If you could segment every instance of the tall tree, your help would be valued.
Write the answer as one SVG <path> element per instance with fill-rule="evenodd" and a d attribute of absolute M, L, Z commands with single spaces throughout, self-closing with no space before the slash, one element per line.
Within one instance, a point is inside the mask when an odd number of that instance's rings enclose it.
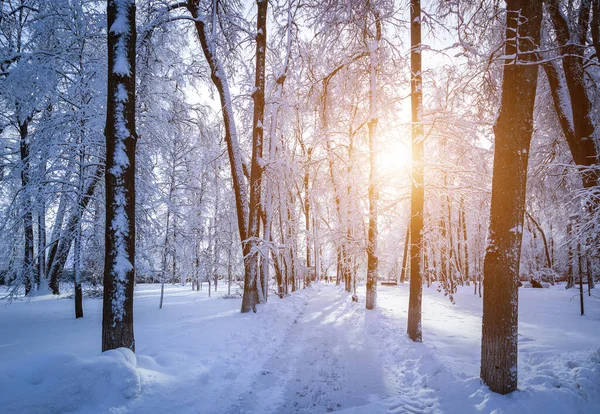
<path fill-rule="evenodd" d="M 412 120 L 412 181 L 410 227 L 410 288 L 407 332 L 412 341 L 422 342 L 421 314 L 422 294 L 422 242 L 424 197 L 423 152 L 422 94 L 421 35 L 421 7 L 420 0 L 411 0 L 410 6 L 411 10 L 411 98 Z"/>
<path fill-rule="evenodd" d="M 26 296 L 31 291 L 34 280 L 33 266 L 34 262 L 34 244 L 33 221 L 31 206 L 31 197 L 28 193 L 28 188 L 30 177 L 30 142 L 31 138 L 28 131 L 29 122 L 31 121 L 31 117 L 18 112 L 18 118 L 20 138 L 20 152 L 22 165 L 21 170 L 21 183 L 25 194 L 26 200 L 24 201 L 25 211 L 23 215 L 24 229 L 24 247 L 23 276 Z"/>
<path fill-rule="evenodd" d="M 135 91 L 136 51 L 135 0 L 107 0 L 108 34 L 108 71 L 107 114 L 105 130 L 106 142 L 106 207 L 105 252 L 103 308 L 102 333 L 102 351 L 125 346 L 135 352 L 135 345 L 133 321 L 133 299 L 135 256 L 135 153 L 137 137 L 135 126 Z"/>
<path fill-rule="evenodd" d="M 365 39 L 367 48 L 369 51 L 369 101 L 369 112 L 368 127 L 370 171 L 368 188 L 369 208 L 368 240 L 367 245 L 367 272 L 366 295 L 366 309 L 374 309 L 376 305 L 377 295 L 378 263 L 378 205 L 379 201 L 378 178 L 378 162 L 377 127 L 378 123 L 377 92 L 377 80 L 379 43 L 381 39 L 381 23 L 379 13 L 372 11 L 375 27 L 375 34 Z"/>
<path fill-rule="evenodd" d="M 481 378 L 495 393 L 506 394 L 517 390 L 518 302 L 518 281 L 521 246 L 525 208 L 528 159 L 533 126 L 533 112 L 537 86 L 538 68 L 533 59 L 539 44 L 542 15 L 542 2 L 522 0 L 508 0 L 507 4 L 502 91 L 499 114 L 494 126 L 495 144 L 491 202 L 490 225 L 484 265 L 484 283 L 481 361 Z"/>
<path fill-rule="evenodd" d="M 257 0 L 257 17 L 255 87 L 252 96 L 254 103 L 254 109 L 252 131 L 252 153 L 250 179 L 250 195 L 248 237 L 245 242 L 249 245 L 249 263 L 245 278 L 241 312 L 244 313 L 252 310 L 256 311 L 255 304 L 265 301 L 266 286 L 259 287 L 260 282 L 258 270 L 259 259 L 258 250 L 259 249 L 262 179 L 264 164 L 263 155 L 264 122 L 265 100 L 265 67 L 267 26 L 266 19 L 268 4 L 267 0 Z"/>

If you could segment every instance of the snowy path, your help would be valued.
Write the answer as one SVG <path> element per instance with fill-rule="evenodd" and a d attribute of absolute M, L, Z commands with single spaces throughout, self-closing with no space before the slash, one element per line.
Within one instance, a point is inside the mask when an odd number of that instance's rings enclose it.
<path fill-rule="evenodd" d="M 361 307 L 361 305 L 348 303 L 347 295 L 341 295 L 338 287 L 324 286 L 309 302 L 306 308 L 298 317 L 290 329 L 279 352 L 270 359 L 253 385 L 230 409 L 230 413 L 316 413 L 336 411 L 346 408 L 363 406 L 391 394 L 376 349 L 366 336 L 363 320 L 354 318 L 347 308 L 352 306 Z"/>

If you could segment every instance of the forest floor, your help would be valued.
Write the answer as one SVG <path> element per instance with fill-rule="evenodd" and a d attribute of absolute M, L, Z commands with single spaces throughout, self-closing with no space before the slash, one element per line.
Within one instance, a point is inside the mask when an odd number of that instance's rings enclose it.
<path fill-rule="evenodd" d="M 207 289 L 195 293 L 187 287 L 167 286 L 164 309 L 158 310 L 159 285 L 137 285 L 135 296 L 136 355 L 124 349 L 100 353 L 101 299 L 84 299 L 85 318 L 74 320 L 73 299 L 43 295 L 10 303 L 6 299 L 0 300 L 0 405 L 2 413 L 317 413 L 334 412 L 353 413 L 600 413 L 600 298 L 585 296 L 586 316 L 580 316 L 577 292 L 558 286 L 547 289 L 521 289 L 519 300 L 519 391 L 505 397 L 492 393 L 478 380 L 481 327 L 481 299 L 468 287 L 460 287 L 453 304 L 433 287 L 423 289 L 423 343 L 412 343 L 405 334 L 408 285 L 379 287 L 377 310 L 364 310 L 364 288 L 359 288 L 359 303 L 352 302 L 350 296 L 335 285 L 318 284 L 281 300 L 274 296 L 254 314 L 239 314 L 240 299 L 222 299 L 223 290 L 208 298 Z"/>

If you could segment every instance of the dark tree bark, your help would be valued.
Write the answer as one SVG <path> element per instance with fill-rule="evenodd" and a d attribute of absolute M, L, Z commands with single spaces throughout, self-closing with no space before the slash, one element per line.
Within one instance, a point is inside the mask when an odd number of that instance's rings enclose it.
<path fill-rule="evenodd" d="M 422 342 L 421 314 L 422 294 L 422 242 L 424 199 L 423 154 L 422 96 L 421 55 L 421 9 L 420 0 L 411 0 L 410 4 L 411 12 L 411 96 L 412 122 L 412 160 L 413 164 L 412 173 L 411 210 L 410 225 L 411 229 L 410 264 L 410 287 L 407 332 L 411 340 Z"/>
<path fill-rule="evenodd" d="M 274 268 L 278 287 L 278 296 L 282 299 L 285 295 L 285 290 L 283 272 L 280 259 L 281 255 L 278 251 L 272 250 L 271 252 L 273 259 Z"/>
<path fill-rule="evenodd" d="M 292 225 L 295 221 L 293 205 L 293 197 L 291 196 L 290 202 L 286 206 L 286 233 L 285 240 L 282 240 L 283 243 L 288 245 L 286 250 L 287 258 L 286 263 L 287 275 L 292 287 L 292 292 L 295 292 L 297 288 L 296 279 L 296 249 L 294 245 L 295 239 L 293 232 Z"/>
<path fill-rule="evenodd" d="M 83 297 L 82 293 L 81 272 L 81 229 L 79 224 L 78 233 L 75 239 L 74 254 L 74 274 L 75 278 L 74 289 L 74 295 L 75 315 L 76 319 L 84 316 L 83 311 Z"/>
<path fill-rule="evenodd" d="M 352 234 L 349 223 L 347 223 L 348 228 L 347 228 L 345 240 L 342 243 L 342 272 L 345 282 L 345 290 L 348 292 L 352 292 L 352 284 L 354 272 L 352 268 L 352 259 L 350 253 L 350 240 L 352 240 Z"/>
<path fill-rule="evenodd" d="M 135 351 L 135 345 L 133 319 L 133 301 L 135 258 L 135 153 L 137 138 L 135 126 L 135 78 L 136 68 L 135 64 L 136 50 L 135 0 L 107 0 L 108 32 L 108 70 L 107 117 L 105 129 L 106 145 L 106 213 L 104 283 L 102 333 L 102 351 L 124 347 Z"/>
<path fill-rule="evenodd" d="M 591 0 L 581 0 L 577 21 L 571 29 L 566 17 L 562 13 L 559 0 L 547 0 L 549 16 L 553 26 L 562 57 L 562 66 L 568 93 L 569 102 L 567 102 L 567 94 L 561 93 L 562 79 L 556 65 L 545 63 L 544 67 L 552 93 L 555 109 L 575 163 L 584 167 L 591 167 L 596 163 L 599 154 L 594 139 L 593 107 L 585 83 L 584 50 L 590 17 Z M 598 173 L 592 169 L 584 169 L 582 176 L 582 181 L 584 188 L 592 188 L 598 184 Z M 571 108 L 570 114 L 565 114 L 565 108 Z M 591 20 L 593 25 L 597 20 Z M 592 35 L 596 29 L 592 28 Z"/>
<path fill-rule="evenodd" d="M 36 277 L 37 289 L 39 290 L 42 282 L 46 279 L 46 274 L 47 270 L 46 263 L 46 245 L 47 241 L 46 230 L 46 209 L 45 196 L 40 188 L 38 191 L 40 192 L 37 202 L 37 208 L 38 248 L 37 261 L 38 261 Z M 43 169 L 41 172 L 42 176 L 44 175 Z"/>
<path fill-rule="evenodd" d="M 303 178 L 304 198 L 304 208 L 305 220 L 306 242 L 306 266 L 309 271 L 312 264 L 311 240 L 310 233 L 311 230 L 310 225 L 310 198 L 309 193 L 310 171 L 310 166 L 312 153 L 313 149 L 309 146 L 306 150 L 306 154 L 307 158 L 305 168 L 305 173 Z M 300 144 L 305 147 L 303 143 Z"/>
<path fill-rule="evenodd" d="M 569 222 L 567 226 L 567 237 L 568 241 L 567 245 L 568 253 L 568 275 L 567 284 L 565 288 L 568 289 L 574 287 L 574 276 L 573 259 L 572 236 L 572 224 Z"/>
<path fill-rule="evenodd" d="M 526 216 L 536 228 L 540 233 L 544 247 L 544 250 L 546 262 L 546 268 L 551 269 L 552 267 L 552 262 L 550 252 L 548 245 L 547 239 L 544 231 L 540 224 L 536 221 L 532 215 L 526 211 L 525 212 Z"/>
<path fill-rule="evenodd" d="M 82 230 L 81 221 L 80 219 L 75 230 L 74 249 L 74 258 L 73 262 L 74 272 L 74 289 L 75 315 L 76 319 L 83 317 L 83 305 L 81 271 L 81 248 Z M 85 155 L 84 151 L 80 151 L 79 158 L 79 183 L 78 190 L 81 198 L 84 188 L 84 165 Z M 83 217 L 84 212 L 80 202 L 77 207 L 82 210 L 77 212 L 79 217 Z"/>
<path fill-rule="evenodd" d="M 75 310 L 76 320 L 77 318 L 81 318 L 85 315 L 83 313 L 82 294 L 82 287 L 81 283 L 79 283 L 75 285 Z"/>
<path fill-rule="evenodd" d="M 260 234 L 260 220 L 261 198 L 263 165 L 262 167 L 264 129 L 265 83 L 266 32 L 266 17 L 268 4 L 267 0 L 257 0 L 256 62 L 255 79 L 255 89 L 252 96 L 254 104 L 251 169 L 250 178 L 250 196 L 248 238 L 246 244 L 248 252 L 244 254 L 248 259 L 248 265 L 245 277 L 241 313 L 256 311 L 256 304 L 265 301 L 263 287 L 259 288 L 259 255 L 257 251 Z"/>
<path fill-rule="evenodd" d="M 408 254 L 409 250 L 410 236 L 410 222 L 407 227 L 407 231 L 406 231 L 404 248 L 402 266 L 400 278 L 400 283 L 404 283 L 406 279 L 407 272 L 407 268 L 409 261 Z"/>
<path fill-rule="evenodd" d="M 31 198 L 29 194 L 30 166 L 30 138 L 28 129 L 30 118 L 23 120 L 19 120 L 20 146 L 20 153 L 22 165 L 21 174 L 21 183 L 23 191 L 24 202 L 23 206 L 24 210 L 23 218 L 24 232 L 24 247 L 23 274 L 25 290 L 25 295 L 28 295 L 32 289 L 32 285 L 34 281 L 34 245 L 33 222 L 33 217 L 31 209 Z"/>
<path fill-rule="evenodd" d="M 481 378 L 493 392 L 507 394 L 517 389 L 518 282 L 520 256 L 525 206 L 528 157 L 533 125 L 533 112 L 537 82 L 538 66 L 532 63 L 534 54 L 525 52 L 535 51 L 539 43 L 542 14 L 541 2 L 521 0 L 508 0 L 507 10 L 505 54 L 508 58 L 503 68 L 502 95 L 498 118 L 494 127 L 495 143 L 490 222 L 488 241 L 484 263 L 484 285 L 481 363 Z"/>
<path fill-rule="evenodd" d="M 577 244 L 578 267 L 579 286 L 580 300 L 580 308 L 581 316 L 584 316 L 585 312 L 584 307 L 584 303 L 583 280 L 583 267 L 582 263 L 581 242 L 578 237 Z"/>

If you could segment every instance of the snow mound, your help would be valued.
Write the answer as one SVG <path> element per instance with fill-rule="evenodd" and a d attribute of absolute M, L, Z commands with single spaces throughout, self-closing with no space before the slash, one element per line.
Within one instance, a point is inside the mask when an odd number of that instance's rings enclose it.
<path fill-rule="evenodd" d="M 85 412 L 90 410 L 109 411 L 109 407 L 118 407 L 139 396 L 141 392 L 141 382 L 135 354 L 125 347 L 105 352 L 92 358 L 82 359 L 72 354 L 62 353 L 47 353 L 22 361 L 17 361 L 0 365 L 0 406 L 4 413 L 22 412 L 37 413 Z"/>

